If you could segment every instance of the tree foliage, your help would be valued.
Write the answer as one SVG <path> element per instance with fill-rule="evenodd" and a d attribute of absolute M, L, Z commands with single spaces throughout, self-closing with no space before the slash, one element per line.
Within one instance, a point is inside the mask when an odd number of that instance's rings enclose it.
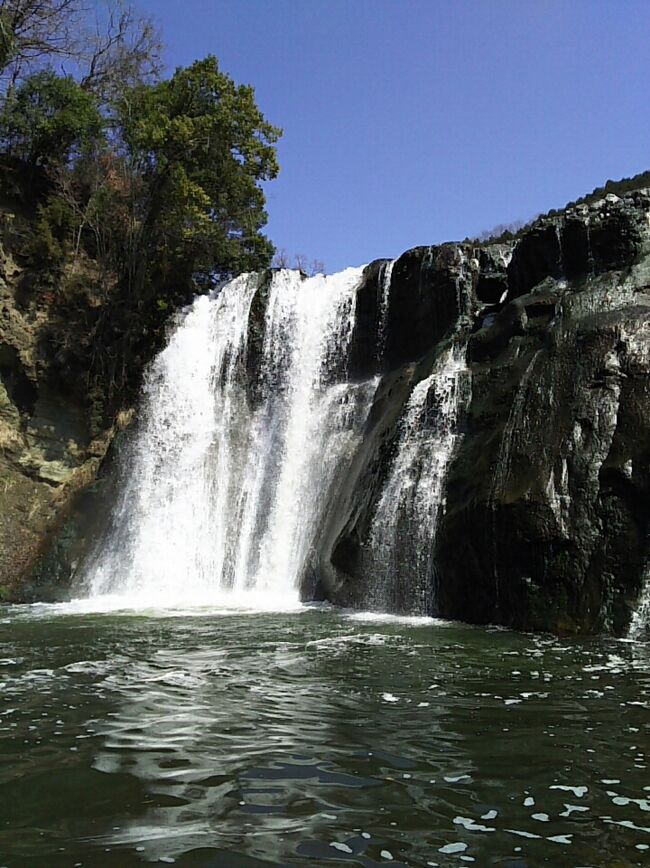
<path fill-rule="evenodd" d="M 220 69 L 213 55 L 177 71 L 172 77 L 153 86 L 139 86 L 127 92 L 119 104 L 118 118 L 130 171 L 143 180 L 145 196 L 136 205 L 144 244 L 154 267 L 152 277 L 168 282 L 170 276 L 185 282 L 189 273 L 199 274 L 203 282 L 267 264 L 274 249 L 260 231 L 266 220 L 261 182 L 275 177 L 278 169 L 274 145 L 281 132 L 265 120 L 255 102 L 252 87 L 237 85 Z"/>
<path fill-rule="evenodd" d="M 0 0 L 0 72 L 4 71 L 4 98 L 0 98 L 0 178 L 7 192 L 18 175 L 28 178 L 25 203 L 34 216 L 23 255 L 37 269 L 64 272 L 69 286 L 78 286 L 82 302 L 75 308 L 71 301 L 66 335 L 51 334 L 62 369 L 85 367 L 97 393 L 110 396 L 123 392 L 131 370 L 138 370 L 162 339 L 166 318 L 179 304 L 187 302 L 195 292 L 242 271 L 268 267 L 275 249 L 263 232 L 267 217 L 262 184 L 278 175 L 275 145 L 281 131 L 267 121 L 256 103 L 253 87 L 236 84 L 211 56 L 175 71 L 167 80 L 159 77 L 159 44 L 154 26 L 125 0 L 107 0 L 101 17 L 90 27 L 85 0 Z M 57 281 L 43 280 L 50 300 Z M 92 272 L 92 294 L 86 282 Z M 75 273 L 87 276 L 75 283 Z"/>

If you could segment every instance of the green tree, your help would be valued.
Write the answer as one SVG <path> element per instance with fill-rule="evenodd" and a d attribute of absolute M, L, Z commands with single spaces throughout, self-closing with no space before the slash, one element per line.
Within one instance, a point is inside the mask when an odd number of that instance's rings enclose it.
<path fill-rule="evenodd" d="M 276 177 L 278 169 L 274 145 L 282 132 L 266 121 L 255 102 L 253 87 L 235 84 L 231 78 L 220 70 L 216 57 L 210 56 L 185 68 L 179 68 L 169 80 L 128 90 L 118 103 L 117 116 L 128 164 L 134 176 L 142 179 L 139 195 L 133 202 L 134 218 L 140 237 L 135 247 L 139 260 L 138 283 L 147 280 L 157 287 L 172 287 L 185 292 L 193 280 L 203 284 L 246 270 L 252 270 L 269 265 L 274 247 L 261 231 L 267 219 L 261 182 Z"/>
<path fill-rule="evenodd" d="M 102 141 L 104 122 L 94 97 L 91 93 L 84 91 L 71 76 L 59 76 L 47 69 L 31 76 L 10 93 L 0 116 L 0 130 L 5 152 L 30 164 L 48 167 L 66 165 L 76 156 L 92 151 Z"/>
<path fill-rule="evenodd" d="M 0 9 L 0 70 L 4 69 L 10 64 L 14 57 L 17 49 L 15 34 L 12 28 L 10 20 L 7 14 Z"/>
<path fill-rule="evenodd" d="M 86 393 L 100 413 L 110 413 L 137 384 L 139 371 L 163 341 L 169 314 L 199 290 L 240 272 L 269 266 L 274 247 L 262 231 L 267 219 L 262 184 L 278 175 L 275 145 L 281 132 L 264 118 L 251 87 L 238 85 L 220 69 L 214 56 L 177 70 L 169 80 L 149 82 L 153 75 L 150 33 L 119 17 L 108 27 L 109 36 L 88 56 L 87 73 L 73 65 L 77 79 L 42 69 L 10 86 L 0 113 L 0 183 L 39 210 L 25 252 L 39 277 L 32 285 L 53 288 L 65 328 L 49 335 L 59 367 L 87 371 Z M 44 7 L 59 9 L 64 0 L 43 0 Z"/>

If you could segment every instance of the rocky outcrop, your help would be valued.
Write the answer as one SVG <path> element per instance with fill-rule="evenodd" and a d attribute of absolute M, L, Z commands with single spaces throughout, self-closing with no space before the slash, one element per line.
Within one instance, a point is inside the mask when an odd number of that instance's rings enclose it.
<path fill-rule="evenodd" d="M 97 420 L 96 409 L 83 387 L 75 389 L 73 383 L 85 384 L 88 372 L 70 367 L 60 371 L 61 356 L 56 354 L 61 341 L 68 338 L 64 307 L 59 303 L 57 277 L 38 269 L 24 252 L 35 217 L 5 203 L 0 216 L 0 601 L 23 600 L 55 596 L 65 590 L 71 567 L 85 543 L 83 535 L 77 534 L 73 543 L 68 522 L 73 501 L 93 482 L 119 426 L 118 422 Z M 51 557 L 52 546 L 61 553 L 65 549 L 65 568 L 47 569 L 42 567 Z M 120 415 L 120 424 L 125 424 L 129 416 Z"/>
<path fill-rule="evenodd" d="M 324 598 L 344 606 L 367 606 L 376 579 L 368 560 L 373 520 L 396 458 L 406 411 L 417 384 L 428 378 L 452 343 L 466 346 L 468 384 L 460 413 L 453 416 L 458 435 L 446 470 L 445 493 L 426 557 L 411 558 L 413 541 L 404 522 L 398 523 L 399 546 L 410 562 L 427 565 L 417 610 L 461 620 L 564 633 L 626 632 L 647 578 L 650 553 L 650 190 L 638 190 L 619 198 L 613 195 L 539 220 L 515 240 L 496 244 L 449 244 L 411 249 L 393 263 L 380 259 L 368 266 L 358 293 L 347 362 L 333 376 L 377 383 L 362 443 L 335 487 L 301 591 L 306 598 Z M 0 262 L 0 484 L 3 490 L 0 520 L 0 587 L 6 600 L 51 596 L 63 591 L 92 540 L 102 505 L 109 504 L 115 475 L 106 456 L 120 426 L 111 418 L 98 424 L 92 405 L 64 387 L 51 346 L 56 316 L 42 304 L 26 303 L 20 289 L 23 266 L 5 247 Z M 252 407 L 272 385 L 259 365 L 269 284 L 268 274 L 261 274 L 250 312 L 244 387 Z M 415 599 L 403 569 L 390 594 L 392 608 L 412 612 Z M 433 397 L 423 402 L 423 424 L 430 424 L 438 408 Z"/>
<path fill-rule="evenodd" d="M 448 469 L 445 504 L 438 519 L 430 578 L 435 615 L 480 623 L 492 622 L 528 629 L 570 633 L 625 632 L 640 594 L 650 555 L 650 192 L 639 190 L 620 199 L 614 196 L 540 220 L 516 242 L 491 246 L 451 245 L 406 254 L 394 266 L 383 377 L 367 438 L 368 449 L 326 535 L 321 560 L 322 594 L 342 605 L 361 605 L 372 577 L 364 574 L 361 555 L 383 483 L 399 418 L 394 409 L 428 371 L 443 337 L 465 332 L 473 392 L 462 423 L 462 437 Z"/>

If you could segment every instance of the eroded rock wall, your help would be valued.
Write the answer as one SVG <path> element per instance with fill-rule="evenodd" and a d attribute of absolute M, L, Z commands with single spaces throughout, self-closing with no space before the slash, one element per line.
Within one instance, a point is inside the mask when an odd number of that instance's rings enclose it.
<path fill-rule="evenodd" d="M 444 245 L 425 257 L 407 254 L 418 276 L 415 282 L 397 262 L 394 269 L 387 346 L 394 348 L 387 358 L 374 417 L 383 420 L 370 433 L 371 446 L 355 481 L 355 494 L 347 493 L 338 516 L 338 534 L 326 535 L 322 573 L 325 595 L 341 604 L 361 605 L 372 577 L 364 574 L 359 553 L 368 540 L 368 530 L 383 484 L 405 396 L 431 368 L 431 359 L 451 333 L 466 330 L 473 393 L 462 422 L 462 437 L 448 469 L 445 503 L 438 520 L 430 581 L 435 587 L 435 614 L 480 623 L 490 622 L 557 632 L 625 632 L 638 599 L 649 559 L 650 497 L 650 193 L 639 190 L 620 199 L 614 196 L 541 220 L 515 243 L 494 246 Z M 450 304 L 452 284 L 465 301 Z"/>

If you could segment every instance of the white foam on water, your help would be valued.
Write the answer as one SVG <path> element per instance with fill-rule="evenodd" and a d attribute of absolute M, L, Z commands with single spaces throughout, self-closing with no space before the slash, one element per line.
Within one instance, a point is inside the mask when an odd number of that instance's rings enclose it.
<path fill-rule="evenodd" d="M 415 626 L 452 626 L 452 622 L 437 618 L 421 615 L 399 615 L 387 613 L 367 611 L 343 611 L 342 613 L 349 620 L 359 622 L 385 624 L 401 624 Z"/>
<path fill-rule="evenodd" d="M 29 607 L 31 616 L 38 617 L 72 615 L 112 614 L 137 614 L 156 617 L 203 616 L 212 615 L 234 615 L 240 613 L 290 612 L 307 611 L 308 607 L 303 606 L 294 594 L 288 594 L 271 597 L 266 593 L 253 591 L 248 592 L 216 594 L 172 595 L 153 601 L 146 593 L 138 594 L 108 594 L 85 598 L 76 598 L 68 602 L 45 604 L 36 604 Z"/>
<path fill-rule="evenodd" d="M 340 842 L 331 842 L 329 846 L 347 854 L 352 854 L 353 850 L 349 846 L 344 843 Z"/>
<path fill-rule="evenodd" d="M 459 842 L 457 843 L 452 843 L 439 848 L 439 852 L 447 854 L 451 854 L 462 853 L 467 849 L 468 845 L 464 843 Z"/>

